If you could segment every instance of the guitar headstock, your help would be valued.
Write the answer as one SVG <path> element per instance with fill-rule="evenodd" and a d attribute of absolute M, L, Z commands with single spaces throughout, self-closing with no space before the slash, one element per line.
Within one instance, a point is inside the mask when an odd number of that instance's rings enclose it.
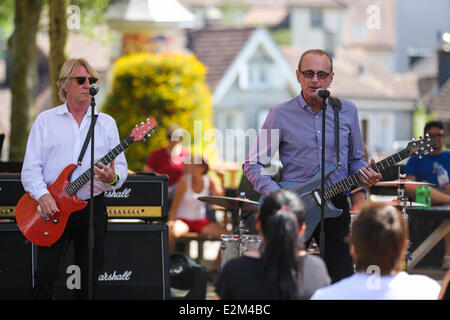
<path fill-rule="evenodd" d="M 150 131 L 154 132 L 154 129 L 156 125 L 156 123 L 155 119 L 148 119 L 147 117 L 146 123 L 142 122 L 141 125 L 136 125 L 136 126 L 132 131 L 130 135 L 133 139 L 133 141 L 139 141 L 143 140 L 144 142 L 146 141 L 145 137 L 147 134 L 150 138 Z"/>
<path fill-rule="evenodd" d="M 409 152 L 411 156 L 420 156 L 423 154 L 427 154 L 429 150 L 430 151 L 433 151 L 433 147 L 435 146 L 436 140 L 434 136 L 429 136 L 427 133 L 424 138 L 420 137 L 420 140 L 414 140 L 408 143 L 407 147 L 406 148 Z"/>

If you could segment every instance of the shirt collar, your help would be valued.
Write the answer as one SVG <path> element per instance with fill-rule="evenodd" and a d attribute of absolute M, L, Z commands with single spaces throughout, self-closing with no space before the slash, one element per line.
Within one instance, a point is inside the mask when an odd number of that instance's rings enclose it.
<path fill-rule="evenodd" d="M 70 114 L 69 109 L 68 111 L 67 103 L 65 103 L 61 105 L 57 107 L 56 107 L 57 109 L 56 113 L 59 115 Z M 87 111 L 86 114 L 86 115 L 90 117 L 91 115 L 91 109 L 92 107 L 90 106 Z M 99 113 L 97 109 L 94 109 L 94 114 L 96 115 L 100 114 Z"/>

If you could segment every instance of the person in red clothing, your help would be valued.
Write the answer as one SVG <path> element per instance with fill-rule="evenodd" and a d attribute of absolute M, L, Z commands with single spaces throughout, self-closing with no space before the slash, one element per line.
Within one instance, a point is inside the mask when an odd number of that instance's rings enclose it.
<path fill-rule="evenodd" d="M 170 191 L 184 174 L 184 159 L 190 157 L 189 151 L 180 144 L 182 137 L 178 139 L 176 134 L 174 134 L 176 130 L 181 128 L 179 126 L 175 125 L 168 128 L 167 131 L 168 146 L 154 151 L 148 156 L 144 168 L 144 172 L 154 173 L 162 175 L 164 174 L 168 176 L 169 194 Z"/>

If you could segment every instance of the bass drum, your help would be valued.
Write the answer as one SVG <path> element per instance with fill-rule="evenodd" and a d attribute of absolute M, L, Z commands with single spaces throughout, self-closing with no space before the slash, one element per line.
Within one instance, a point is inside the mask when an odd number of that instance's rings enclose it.
<path fill-rule="evenodd" d="M 238 257 L 244 254 L 245 252 L 259 249 L 261 244 L 261 240 L 260 236 L 256 235 L 242 235 L 242 241 L 240 241 L 239 235 L 221 235 L 221 249 L 222 253 L 221 262 L 221 268 L 230 260 Z"/>

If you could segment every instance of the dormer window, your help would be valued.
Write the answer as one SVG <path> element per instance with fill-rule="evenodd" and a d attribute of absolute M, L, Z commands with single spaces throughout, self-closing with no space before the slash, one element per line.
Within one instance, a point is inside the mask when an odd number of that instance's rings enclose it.
<path fill-rule="evenodd" d="M 241 67 L 239 79 L 240 88 L 245 90 L 263 90 L 269 88 L 271 83 L 270 78 L 271 71 L 273 68 L 273 64 L 261 51 L 257 51 L 254 56 L 250 59 L 246 65 Z"/>
<path fill-rule="evenodd" d="M 311 27 L 314 28 L 323 28 L 323 11 L 320 9 L 312 9 L 311 12 Z"/>

